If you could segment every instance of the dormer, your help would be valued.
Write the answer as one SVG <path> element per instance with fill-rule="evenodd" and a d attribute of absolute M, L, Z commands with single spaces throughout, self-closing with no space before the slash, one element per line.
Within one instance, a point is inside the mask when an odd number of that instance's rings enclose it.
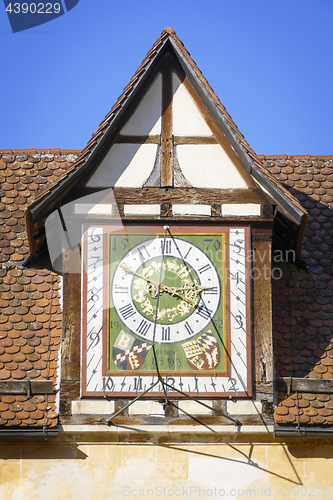
<path fill-rule="evenodd" d="M 307 214 L 297 200 L 265 170 L 171 28 L 166 27 L 110 112 L 102 122 L 78 160 L 55 185 L 47 190 L 28 207 L 27 218 L 31 253 L 36 256 L 45 248 L 45 233 L 52 267 L 64 275 L 64 316 L 63 385 L 72 388 L 64 399 L 108 398 L 118 406 L 119 401 L 139 398 L 161 401 L 208 400 L 215 409 L 218 402 L 246 400 L 251 404 L 273 403 L 273 370 L 271 300 L 273 226 L 275 240 L 281 248 L 288 246 L 298 252 Z"/>

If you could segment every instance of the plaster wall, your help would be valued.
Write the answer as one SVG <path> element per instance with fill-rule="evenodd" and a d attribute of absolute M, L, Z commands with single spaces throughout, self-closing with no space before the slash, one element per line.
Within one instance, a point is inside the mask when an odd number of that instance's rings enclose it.
<path fill-rule="evenodd" d="M 249 187 L 236 167 L 220 145 L 186 145 L 177 145 L 176 148 L 180 167 L 185 177 L 193 187 L 231 189 L 245 189 Z"/>
<path fill-rule="evenodd" d="M 205 121 L 193 99 L 176 74 L 173 74 L 173 134 L 181 136 L 213 136 L 212 132 Z"/>
<path fill-rule="evenodd" d="M 161 113 L 162 91 L 162 78 L 159 73 L 154 81 L 137 107 L 133 114 L 121 130 L 121 135 L 138 135 L 161 134 Z"/>
<path fill-rule="evenodd" d="M 86 186 L 92 188 L 121 187 L 138 188 L 142 186 L 149 176 L 153 168 L 157 149 L 157 144 L 146 144 L 142 145 L 136 144 L 115 144 L 109 151 L 97 170 L 92 176 Z"/>
<path fill-rule="evenodd" d="M 333 498 L 333 481 L 331 473 L 333 464 L 333 442 L 305 444 L 299 441 L 292 444 L 273 442 L 257 442 L 251 438 L 245 443 L 179 444 L 108 443 L 104 440 L 91 442 L 73 437 L 60 438 L 52 440 L 26 441 L 8 440 L 0 444 L 0 498 L 17 500 L 44 499 L 120 500 L 128 498 L 191 498 L 197 500 L 204 498 L 311 498 L 316 497 Z"/>

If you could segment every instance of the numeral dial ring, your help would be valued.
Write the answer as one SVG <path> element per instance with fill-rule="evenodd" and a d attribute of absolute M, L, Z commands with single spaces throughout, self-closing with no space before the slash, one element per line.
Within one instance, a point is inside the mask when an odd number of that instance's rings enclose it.
<path fill-rule="evenodd" d="M 115 270 L 111 286 L 111 292 L 112 304 L 121 320 L 128 329 L 136 335 L 149 342 L 164 343 L 173 343 L 187 340 L 204 330 L 212 320 L 220 304 L 221 296 L 220 280 L 214 265 L 204 251 L 184 239 L 175 237 L 169 238 L 165 242 L 161 285 L 156 327 L 154 327 L 157 301 L 157 289 L 161 267 L 163 238 L 149 239 L 136 245 L 121 259 Z"/>

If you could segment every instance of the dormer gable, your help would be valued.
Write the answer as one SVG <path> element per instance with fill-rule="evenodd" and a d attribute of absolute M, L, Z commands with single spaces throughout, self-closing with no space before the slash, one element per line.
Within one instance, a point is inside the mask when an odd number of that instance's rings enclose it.
<path fill-rule="evenodd" d="M 168 390 L 172 397 L 184 397 L 183 385 L 190 397 L 251 397 L 254 389 L 258 398 L 262 393 L 272 400 L 271 278 L 269 273 L 274 216 L 279 212 L 292 222 L 296 246 L 306 214 L 301 206 L 263 167 L 172 30 L 166 28 L 117 102 L 93 136 L 79 159 L 57 183 L 31 204 L 27 211 L 31 250 L 34 255 L 43 247 L 45 226 L 52 264 L 65 274 L 65 294 L 77 287 L 65 307 L 65 324 L 76 338 L 63 353 L 66 364 L 81 335 L 81 373 L 76 375 L 80 380 L 82 397 L 133 397 L 142 390 L 149 398 L 161 398 L 165 389 L 162 381 L 171 377 L 174 385 Z M 155 344 L 165 346 L 159 359 L 161 374 L 155 384 L 153 372 L 157 370 Z M 81 272 L 81 311 L 79 319 L 77 281 L 72 274 Z M 159 294 L 163 294 L 160 311 L 155 303 Z M 251 264 L 259 274 L 253 279 Z M 153 376 L 153 390 L 146 390 Z M 51 249 L 55 241 L 58 245 L 53 255 Z"/>
<path fill-rule="evenodd" d="M 117 138 L 86 183 L 86 188 L 111 188 L 115 187 L 130 188 L 155 187 L 191 187 L 229 189 L 255 189 L 255 184 L 210 116 L 202 100 L 189 82 L 170 49 L 163 57 L 156 69 L 156 75 L 151 75 L 152 82 L 133 109 L 132 113 L 121 128 Z"/>
<path fill-rule="evenodd" d="M 276 225 L 280 243 L 286 245 L 290 244 L 299 252 L 306 219 L 306 212 L 295 198 L 264 169 L 259 158 L 254 153 L 174 32 L 173 28 L 165 28 L 160 37 L 155 43 L 116 103 L 97 129 L 76 163 L 57 183 L 48 189 L 30 205 L 26 213 L 32 255 L 37 255 L 45 244 L 44 222 L 46 217 L 59 206 L 105 188 L 112 189 L 120 212 L 136 216 L 156 214 L 157 218 L 179 213 L 179 204 L 181 214 L 221 217 L 225 220 L 240 217 L 265 218 L 279 215 Z M 157 198 L 160 210 L 156 207 L 136 209 L 134 205 L 156 204 Z M 197 205 L 203 205 L 202 210 Z"/>

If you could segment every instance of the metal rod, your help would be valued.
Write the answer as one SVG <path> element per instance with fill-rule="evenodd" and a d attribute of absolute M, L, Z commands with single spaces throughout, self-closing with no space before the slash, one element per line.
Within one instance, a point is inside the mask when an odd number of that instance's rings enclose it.
<path fill-rule="evenodd" d="M 209 409 L 218 413 L 222 416 L 232 421 L 238 426 L 242 425 L 240 421 L 229 416 L 225 414 L 219 410 L 213 408 L 212 406 L 208 405 L 200 400 L 199 400 L 180 390 L 170 385 L 165 382 L 163 382 L 166 386 L 172 389 L 181 394 L 187 398 L 196 402 Z"/>
<path fill-rule="evenodd" d="M 107 420 L 107 424 L 110 426 L 112 423 L 113 418 L 114 418 L 117 416 L 129 407 L 147 393 L 161 381 L 158 378 L 157 381 L 153 384 L 147 389 L 142 393 L 140 394 L 131 401 L 123 408 L 117 412 L 111 415 L 111 417 Z"/>

